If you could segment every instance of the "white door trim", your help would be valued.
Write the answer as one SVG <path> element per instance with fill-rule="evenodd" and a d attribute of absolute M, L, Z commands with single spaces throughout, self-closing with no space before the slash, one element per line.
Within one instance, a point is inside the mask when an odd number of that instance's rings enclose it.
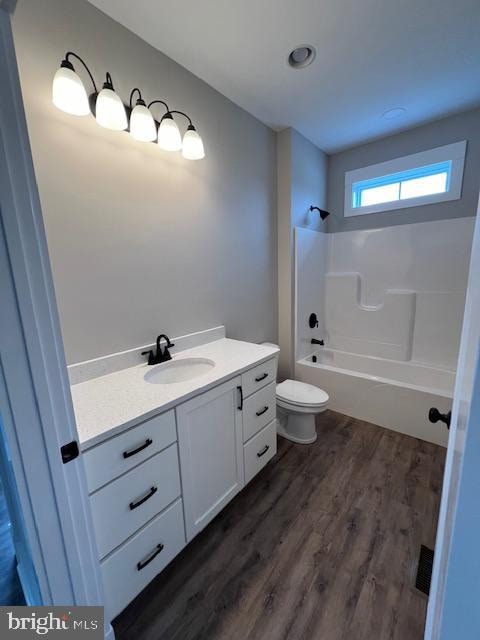
<path fill-rule="evenodd" d="M 103 604 L 103 588 L 92 524 L 84 467 L 81 456 L 68 464 L 62 464 L 59 448 L 64 443 L 78 439 L 72 405 L 40 204 L 33 166 L 19 81 L 9 15 L 0 6 L 0 82 L 2 97 L 0 104 L 0 206 L 3 226 L 33 388 L 36 400 L 44 452 L 32 459 L 29 448 L 21 449 L 18 444 L 22 434 L 17 432 L 17 438 L 10 442 L 22 504 L 30 503 L 30 518 L 27 528 L 38 563 L 38 553 L 48 548 L 49 529 L 55 526 L 55 522 L 45 522 L 41 512 L 55 508 L 64 545 L 56 550 L 55 557 L 42 557 L 42 567 L 39 584 L 44 604 Z M 49 481 L 52 489 L 49 495 L 39 494 L 36 484 L 26 471 L 34 467 L 36 476 Z M 69 577 L 70 593 L 65 593 L 65 571 Z"/>

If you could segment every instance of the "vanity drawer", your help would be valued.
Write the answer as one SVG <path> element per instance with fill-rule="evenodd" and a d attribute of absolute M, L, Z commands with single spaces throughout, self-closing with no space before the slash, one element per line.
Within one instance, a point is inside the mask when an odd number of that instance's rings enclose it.
<path fill-rule="evenodd" d="M 245 400 L 243 410 L 243 442 L 247 441 L 275 418 L 276 414 L 276 397 L 275 392 L 276 386 L 273 382 L 252 395 Z"/>
<path fill-rule="evenodd" d="M 169 504 L 179 497 L 181 493 L 177 446 L 175 443 L 166 449 L 90 496 L 99 555 L 101 559 L 119 545 Z"/>
<path fill-rule="evenodd" d="M 176 427 L 174 410 L 171 410 L 148 420 L 88 450 L 83 454 L 86 470 L 88 488 L 90 493 L 119 476 L 176 441 Z"/>
<path fill-rule="evenodd" d="M 180 499 L 172 505 L 122 546 L 101 563 L 107 610 L 110 620 L 118 615 L 139 592 L 178 554 L 185 545 L 185 538 L 182 501 Z"/>
<path fill-rule="evenodd" d="M 276 375 L 277 363 L 276 358 L 273 358 L 249 370 L 242 374 L 242 384 L 243 394 L 245 398 L 261 388 L 271 383 L 276 381 Z"/>
<path fill-rule="evenodd" d="M 271 460 L 276 453 L 277 447 L 276 420 L 273 421 L 249 441 L 244 447 L 245 483 L 246 484 Z"/>

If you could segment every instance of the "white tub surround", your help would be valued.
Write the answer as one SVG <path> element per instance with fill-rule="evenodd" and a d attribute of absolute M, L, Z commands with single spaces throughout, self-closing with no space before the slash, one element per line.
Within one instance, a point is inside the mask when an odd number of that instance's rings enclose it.
<path fill-rule="evenodd" d="M 74 385 L 71 388 L 77 426 L 82 450 L 89 448 L 110 437 L 176 405 L 201 392 L 206 391 L 228 379 L 243 372 L 259 363 L 272 358 L 278 353 L 278 349 L 240 341 L 223 338 L 213 342 L 182 351 L 173 357 L 174 361 L 185 358 L 205 358 L 214 362 L 215 366 L 203 376 L 184 382 L 160 385 L 146 382 L 144 378 L 145 374 L 152 372 L 155 367 L 147 365 L 143 355 L 144 363 Z"/>
<path fill-rule="evenodd" d="M 275 386 L 278 348 L 222 338 L 192 347 L 192 340 L 183 342 L 191 347 L 175 354 L 172 360 L 158 365 L 139 364 L 73 385 L 72 394 L 87 477 L 100 563 L 104 582 L 108 615 L 113 618 L 181 551 L 272 458 L 276 452 Z M 188 380 L 173 382 L 183 377 L 183 371 L 196 376 Z M 136 358 L 136 354 L 121 354 L 120 359 Z"/>
<path fill-rule="evenodd" d="M 390 289 L 386 290 L 382 301 L 377 304 L 365 304 L 362 300 L 363 288 L 361 275 L 357 273 L 327 273 L 326 278 L 325 303 L 325 324 L 329 345 L 334 349 L 342 349 L 347 351 L 406 361 L 411 358 L 415 315 L 416 292 Z M 352 333 L 352 326 L 356 327 Z"/>
<path fill-rule="evenodd" d="M 294 331 L 296 344 L 295 360 L 306 357 L 314 351 L 311 342 L 311 338 L 323 339 L 325 335 L 325 316 L 324 312 L 325 290 L 325 275 L 328 271 L 329 235 L 325 233 L 297 227 L 295 233 L 295 327 Z M 317 314 L 318 327 L 310 328 L 308 321 L 309 317 L 313 313 Z"/>
<path fill-rule="evenodd" d="M 438 368 L 455 369 L 462 323 L 474 218 L 462 218 L 375 229 L 325 234 L 301 228 L 296 228 L 296 361 L 314 352 L 309 341 L 313 337 L 325 339 L 327 346 L 342 351 L 405 361 L 413 361 Z M 318 313 L 319 327 L 311 330 L 307 323 L 310 312 Z"/>
<path fill-rule="evenodd" d="M 351 287 L 349 304 L 341 295 L 332 295 L 325 300 L 325 328 L 328 347 L 354 353 L 404 360 L 410 360 L 432 366 L 450 369 L 456 368 L 463 315 L 471 245 L 473 234 L 474 218 L 457 219 L 405 225 L 376 229 L 330 234 L 327 281 L 335 279 L 335 274 L 356 274 L 357 282 L 361 281 L 361 290 Z M 395 321 L 389 311 L 391 297 L 399 298 L 402 291 L 410 293 L 403 295 L 405 309 L 397 309 Z M 368 321 L 359 322 L 359 315 L 371 317 Z M 341 318 L 341 331 L 334 323 Z M 350 311 L 354 304 L 358 309 L 353 315 Z"/>
<path fill-rule="evenodd" d="M 404 362 L 377 357 L 360 355 L 326 348 L 322 348 L 315 353 L 318 365 L 348 371 L 354 371 L 362 375 L 369 375 L 375 380 L 386 380 L 415 388 L 420 388 L 452 396 L 455 378 L 455 370 L 437 368 L 413 362 Z M 311 356 L 305 360 L 312 363 Z"/>
<path fill-rule="evenodd" d="M 450 409 L 462 323 L 474 218 L 455 219 L 374 229 L 325 234 L 303 229 L 296 229 L 296 379 L 319 386 L 329 394 L 331 409 L 410 435 L 441 444 L 447 444 L 447 432 L 443 425 L 428 422 L 428 408 L 437 407 L 442 413 Z M 317 364 L 308 359 L 316 350 L 311 338 L 324 339 L 326 348 L 319 350 Z M 318 327 L 310 328 L 307 319 L 312 311 L 318 315 Z"/>

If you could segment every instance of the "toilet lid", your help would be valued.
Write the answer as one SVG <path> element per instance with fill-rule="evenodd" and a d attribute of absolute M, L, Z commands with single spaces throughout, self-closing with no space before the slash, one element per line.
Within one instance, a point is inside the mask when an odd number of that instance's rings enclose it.
<path fill-rule="evenodd" d="M 310 405 L 314 405 L 316 406 L 325 404 L 328 402 L 329 398 L 328 394 L 318 387 L 298 381 L 288 379 L 277 385 L 276 390 L 277 397 L 293 404 Z"/>

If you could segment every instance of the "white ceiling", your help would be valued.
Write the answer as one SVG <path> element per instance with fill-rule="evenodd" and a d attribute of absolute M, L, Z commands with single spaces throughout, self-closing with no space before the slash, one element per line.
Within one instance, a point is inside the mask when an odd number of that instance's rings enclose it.
<path fill-rule="evenodd" d="M 324 150 L 330 153 L 480 104 L 480 0 L 269 0 L 185 0 L 178 2 L 157 0 L 90 0 L 93 4 L 268 125 L 276 129 L 292 126 Z M 315 62 L 306 69 L 294 70 L 287 66 L 286 59 L 290 50 L 300 44 L 313 44 L 317 51 Z M 403 106 L 408 112 L 400 118 L 387 121 L 382 116 L 385 110 Z"/>

